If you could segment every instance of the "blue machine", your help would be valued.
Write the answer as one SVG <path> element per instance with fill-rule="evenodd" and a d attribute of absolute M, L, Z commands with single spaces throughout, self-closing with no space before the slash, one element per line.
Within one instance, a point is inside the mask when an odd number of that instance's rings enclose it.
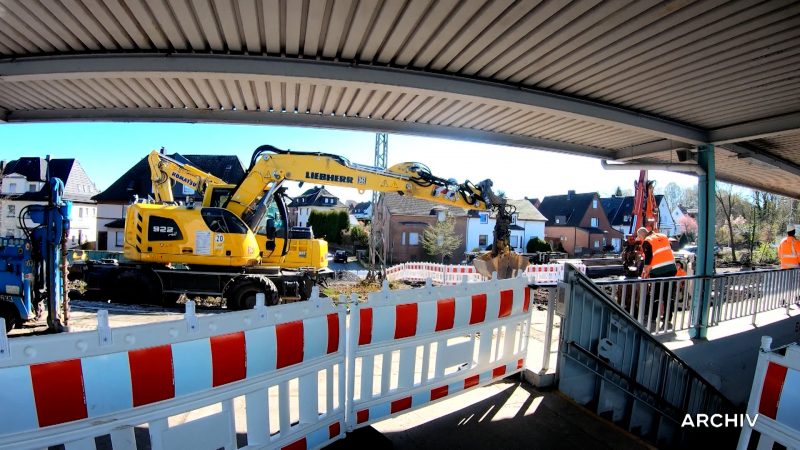
<path fill-rule="evenodd" d="M 48 310 L 48 330 L 55 332 L 64 331 L 66 316 L 65 303 L 66 295 L 66 246 L 70 221 L 71 202 L 63 200 L 64 183 L 59 179 L 51 177 L 47 205 L 32 204 L 27 206 L 20 211 L 19 222 L 26 236 L 24 239 L 0 238 L 0 315 L 5 321 L 7 330 L 39 316 L 41 310 L 39 305 L 43 300 Z"/>

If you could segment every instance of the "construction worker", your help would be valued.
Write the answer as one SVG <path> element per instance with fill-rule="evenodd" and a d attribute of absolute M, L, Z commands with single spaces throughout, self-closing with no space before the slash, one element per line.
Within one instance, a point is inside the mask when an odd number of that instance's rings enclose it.
<path fill-rule="evenodd" d="M 641 274 L 641 278 L 663 278 L 676 276 L 677 268 L 668 237 L 662 234 L 653 232 L 643 227 L 637 230 L 637 237 L 642 242 L 641 246 L 644 254 L 644 267 Z M 659 305 L 658 310 L 658 315 L 665 324 L 665 329 L 669 328 L 674 314 L 675 304 L 674 299 L 662 298 L 661 283 L 654 283 L 651 287 L 653 291 L 653 295 Z"/>
<path fill-rule="evenodd" d="M 791 224 L 787 226 L 787 235 L 780 243 L 778 249 L 778 256 L 780 261 L 781 269 L 791 269 L 800 267 L 800 241 L 794 237 L 796 230 L 794 225 Z"/>
<path fill-rule="evenodd" d="M 680 277 L 687 276 L 687 273 L 684 268 L 684 263 L 681 261 L 676 261 L 676 268 L 677 266 L 676 276 Z"/>
<path fill-rule="evenodd" d="M 637 230 L 637 235 L 642 244 L 642 248 L 645 258 L 641 278 L 653 278 L 672 277 L 676 275 L 677 269 L 674 256 L 667 236 L 647 230 L 643 227 Z"/>

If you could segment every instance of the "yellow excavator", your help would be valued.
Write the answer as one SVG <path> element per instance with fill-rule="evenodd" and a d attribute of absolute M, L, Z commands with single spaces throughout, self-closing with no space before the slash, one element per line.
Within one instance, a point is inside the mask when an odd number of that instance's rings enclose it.
<path fill-rule="evenodd" d="M 282 268 L 314 272 L 316 276 L 326 271 L 328 249 L 327 242 L 321 239 L 287 239 L 288 230 L 284 227 L 288 222 L 284 209 L 286 202 L 283 189 L 277 189 L 273 193 L 269 193 L 270 183 L 262 183 L 262 192 L 252 191 L 239 193 L 241 199 L 247 195 L 251 201 L 265 194 L 269 196 L 268 216 L 273 222 L 263 221 L 258 228 L 253 228 L 260 249 L 261 265 L 278 266 Z M 223 207 L 227 205 L 232 193 L 237 189 L 237 185 L 227 183 L 223 180 L 190 164 L 178 161 L 154 149 L 148 156 L 154 201 L 158 204 L 177 204 L 173 196 L 172 182 L 177 182 L 194 191 L 201 198 L 203 207 Z M 275 239 L 267 239 L 266 227 L 271 224 L 276 230 Z M 217 263 L 207 258 L 200 258 L 205 265 Z M 194 258 L 195 264 L 200 259 Z"/>
<path fill-rule="evenodd" d="M 496 271 L 501 278 L 513 276 L 527 266 L 527 259 L 509 250 L 509 228 L 515 208 L 493 192 L 490 179 L 475 184 L 436 177 L 424 164 L 407 162 L 384 169 L 352 163 L 340 156 L 324 153 L 288 151 L 265 145 L 254 150 L 245 178 L 237 185 L 230 185 L 195 168 L 178 169 L 161 155 L 151 155 L 155 201 L 140 200 L 128 207 L 125 226 L 124 255 L 133 262 L 115 265 L 116 280 L 109 274 L 104 283 L 123 295 L 138 293 L 132 300 L 145 296 L 169 301 L 179 294 L 223 296 L 229 309 L 244 309 L 253 307 L 257 293 L 265 292 L 268 304 L 277 304 L 281 297 L 307 297 L 320 272 L 326 265 L 327 242 L 320 240 L 306 240 L 318 255 L 307 267 L 288 267 L 286 261 L 292 259 L 283 184 L 287 180 L 397 193 L 462 208 L 495 211 L 496 219 L 492 251 L 476 259 L 478 270 L 487 276 Z M 202 204 L 174 204 L 168 179 L 177 179 L 202 193 Z"/>

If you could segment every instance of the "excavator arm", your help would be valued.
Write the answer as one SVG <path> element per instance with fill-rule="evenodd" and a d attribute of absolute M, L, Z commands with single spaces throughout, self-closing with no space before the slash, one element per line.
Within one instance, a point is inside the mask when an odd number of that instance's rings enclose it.
<path fill-rule="evenodd" d="M 527 260 L 511 252 L 509 245 L 511 219 L 515 208 L 493 192 L 491 180 L 485 180 L 476 184 L 466 181 L 462 183 L 436 176 L 423 164 L 411 162 L 400 163 L 387 169 L 355 164 L 340 156 L 323 153 L 297 152 L 278 149 L 265 144 L 254 151 L 246 178 L 235 188 L 225 208 L 242 218 L 251 228 L 260 222 L 272 197 L 284 181 L 310 182 L 356 189 L 360 192 L 368 190 L 383 192 L 393 192 L 442 204 L 466 209 L 491 210 L 497 215 L 492 251 L 476 259 L 476 266 L 485 276 L 497 271 L 500 277 L 508 277 L 527 266 Z"/>
<path fill-rule="evenodd" d="M 179 162 L 172 158 L 154 150 L 148 156 L 148 163 L 150 168 L 152 187 L 155 201 L 159 203 L 169 203 L 174 201 L 171 181 L 178 182 L 196 191 L 202 195 L 212 186 L 227 186 L 225 181 L 209 173 L 203 171 L 189 164 Z"/>

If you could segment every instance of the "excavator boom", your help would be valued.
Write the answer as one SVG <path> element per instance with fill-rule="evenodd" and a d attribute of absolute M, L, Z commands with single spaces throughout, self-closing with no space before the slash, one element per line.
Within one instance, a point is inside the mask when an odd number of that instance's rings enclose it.
<path fill-rule="evenodd" d="M 462 183 L 433 175 L 428 167 L 421 163 L 409 162 L 400 163 L 385 169 L 351 163 L 343 157 L 331 154 L 287 151 L 266 145 L 258 148 L 253 154 L 247 176 L 232 194 L 226 208 L 244 220 L 251 227 L 260 222 L 270 198 L 270 192 L 286 180 L 317 183 L 353 188 L 362 192 L 368 190 L 383 192 L 393 192 L 442 204 L 466 209 L 493 210 L 497 215 L 492 252 L 476 259 L 476 268 L 487 277 L 496 271 L 501 278 L 511 277 L 527 266 L 527 260 L 510 251 L 509 243 L 511 219 L 515 208 L 493 192 L 492 181 L 487 179 L 476 184 L 466 181 Z M 264 195 L 265 186 L 270 186 L 270 190 Z"/>

